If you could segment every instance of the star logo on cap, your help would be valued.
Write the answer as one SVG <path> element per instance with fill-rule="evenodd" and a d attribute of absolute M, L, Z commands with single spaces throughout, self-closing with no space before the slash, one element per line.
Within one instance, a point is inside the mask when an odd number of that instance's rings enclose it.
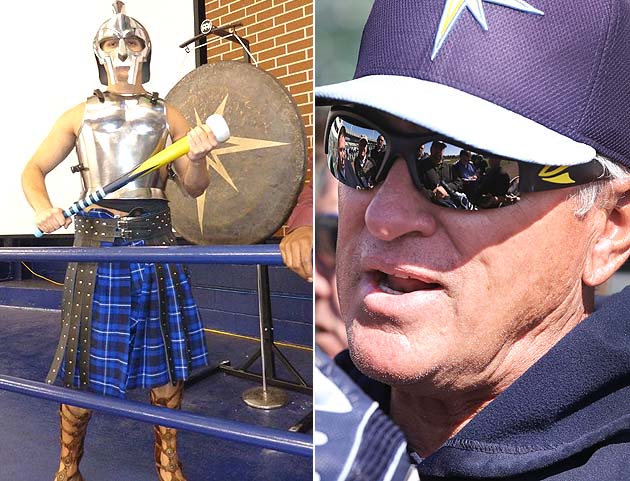
<path fill-rule="evenodd" d="M 435 58 L 443 43 L 464 10 L 466 7 L 484 30 L 488 31 L 488 26 L 486 20 L 482 2 L 492 3 L 517 10 L 523 12 L 539 15 L 545 15 L 542 11 L 535 8 L 523 0 L 446 0 L 445 6 L 440 21 L 437 34 L 435 40 L 431 60 Z"/>

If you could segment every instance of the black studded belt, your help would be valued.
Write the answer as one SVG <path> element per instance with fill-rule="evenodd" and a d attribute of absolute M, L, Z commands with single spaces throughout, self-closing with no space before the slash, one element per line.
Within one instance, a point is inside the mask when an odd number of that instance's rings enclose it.
<path fill-rule="evenodd" d="M 81 238 L 87 237 L 100 241 L 111 241 L 115 238 L 119 238 L 130 241 L 144 239 L 148 239 L 159 236 L 164 235 L 172 230 L 169 209 L 156 213 L 144 214 L 139 216 L 114 218 L 110 219 L 105 218 L 75 217 L 75 236 Z"/>

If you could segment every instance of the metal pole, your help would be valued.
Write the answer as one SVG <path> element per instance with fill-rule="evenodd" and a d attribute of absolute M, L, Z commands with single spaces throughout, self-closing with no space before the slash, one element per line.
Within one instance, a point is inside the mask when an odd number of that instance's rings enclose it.
<path fill-rule="evenodd" d="M 269 369 L 272 378 L 275 378 L 275 368 L 273 360 L 273 335 L 272 330 L 270 296 L 268 270 L 267 266 L 258 264 L 257 269 L 259 318 L 262 374 L 262 387 L 257 387 L 251 388 L 245 391 L 242 396 L 245 403 L 252 407 L 264 409 L 272 409 L 281 407 L 287 404 L 288 398 L 286 392 L 278 388 L 267 386 L 267 373 Z"/>
<path fill-rule="evenodd" d="M 105 249 L 98 247 L 36 247 L 32 248 L 20 247 L 14 247 L 0 248 L 0 261 L 11 260 L 28 260 L 70 262 L 78 261 L 101 262 L 146 262 L 169 263 L 250 265 L 254 264 L 283 265 L 279 245 L 265 245 L 231 246 L 162 246 L 140 247 L 109 247 Z"/>

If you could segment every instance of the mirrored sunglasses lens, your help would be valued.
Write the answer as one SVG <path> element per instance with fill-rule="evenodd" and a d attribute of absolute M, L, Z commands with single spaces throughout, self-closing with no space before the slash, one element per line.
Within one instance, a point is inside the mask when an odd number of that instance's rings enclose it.
<path fill-rule="evenodd" d="M 519 162 L 476 154 L 456 145 L 437 140 L 426 142 L 418 148 L 415 164 L 415 184 L 435 204 L 450 208 L 469 210 L 490 209 L 514 204 L 520 199 L 519 186 Z"/>
<path fill-rule="evenodd" d="M 337 116 L 330 122 L 328 141 L 328 159 L 330 171 L 341 182 L 353 188 L 362 189 L 374 188 L 376 175 L 379 171 L 386 154 L 386 146 L 385 138 L 379 131 L 360 125 L 359 123 L 345 117 Z"/>

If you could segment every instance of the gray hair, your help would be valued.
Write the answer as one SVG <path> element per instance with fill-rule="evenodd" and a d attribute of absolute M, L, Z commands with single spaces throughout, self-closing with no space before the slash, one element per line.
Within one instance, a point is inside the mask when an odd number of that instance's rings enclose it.
<path fill-rule="evenodd" d="M 602 208 L 606 208 L 617 203 L 619 199 L 614 196 L 611 187 L 611 181 L 622 178 L 630 177 L 630 169 L 597 154 L 595 160 L 601 163 L 608 175 L 608 178 L 583 185 L 572 195 L 576 205 L 575 216 L 582 220 L 594 207 Z"/>

